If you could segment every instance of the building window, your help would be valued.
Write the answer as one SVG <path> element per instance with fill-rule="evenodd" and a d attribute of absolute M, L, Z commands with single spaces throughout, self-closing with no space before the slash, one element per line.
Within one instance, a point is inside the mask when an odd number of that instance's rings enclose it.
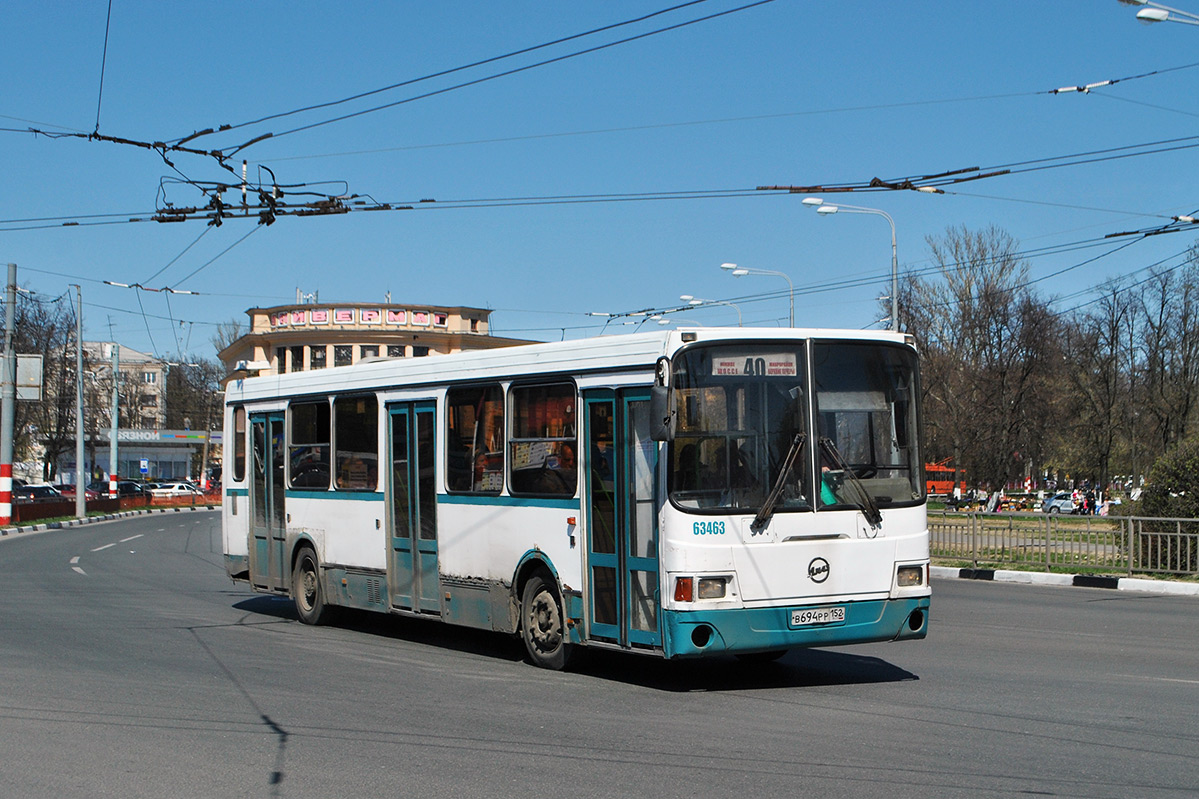
<path fill-rule="evenodd" d="M 142 382 L 149 385 L 157 384 L 157 372 L 142 372 Z"/>
<path fill-rule="evenodd" d="M 423 357 L 429 355 L 429 347 L 424 346 L 413 345 L 413 357 Z"/>
<path fill-rule="evenodd" d="M 336 485 L 337 489 L 360 490 L 376 490 L 378 478 L 378 409 L 377 400 L 374 396 L 364 397 L 340 397 L 334 400 L 334 412 L 336 443 Z"/>
<path fill-rule="evenodd" d="M 327 346 L 322 345 L 320 346 L 314 346 L 310 347 L 310 368 L 314 370 L 319 369 L 324 369 L 327 365 Z"/>
<path fill-rule="evenodd" d="M 470 332 L 478 332 L 478 328 L 479 320 L 471 318 L 470 321 Z"/>
<path fill-rule="evenodd" d="M 360 359 L 375 357 L 378 357 L 379 353 L 379 347 L 376 345 L 360 345 Z"/>
<path fill-rule="evenodd" d="M 327 400 L 313 402 L 295 403 L 289 407 L 290 430 L 289 445 L 289 471 L 290 485 L 295 488 L 328 489 L 330 477 L 330 409 Z"/>
<path fill-rule="evenodd" d="M 575 494 L 577 481 L 576 462 L 577 445 L 574 420 L 575 392 L 573 384 L 561 383 L 514 388 L 510 391 L 512 420 L 511 457 L 511 492 L 547 496 L 570 497 Z"/>
<path fill-rule="evenodd" d="M 278 373 L 282 374 L 287 372 L 287 363 L 286 359 L 287 355 L 287 350 L 283 347 L 278 347 L 275 352 L 276 354 L 277 369 Z"/>
<path fill-rule="evenodd" d="M 404 345 L 388 345 L 386 350 L 388 358 L 401 358 L 405 356 L 405 349 Z"/>
<path fill-rule="evenodd" d="M 293 346 L 290 348 L 291 356 L 291 371 L 302 371 L 305 369 L 304 356 L 304 346 Z"/>
<path fill-rule="evenodd" d="M 334 345 L 334 366 L 346 366 L 352 364 L 352 345 Z"/>
<path fill-rule="evenodd" d="M 499 494 L 503 486 L 504 448 L 503 443 L 503 393 L 499 385 L 451 389 L 447 393 L 447 487 L 453 491 Z"/>

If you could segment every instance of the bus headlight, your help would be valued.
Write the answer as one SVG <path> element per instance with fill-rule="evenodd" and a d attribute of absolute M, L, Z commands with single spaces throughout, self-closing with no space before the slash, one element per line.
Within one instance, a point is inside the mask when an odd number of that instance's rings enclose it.
<path fill-rule="evenodd" d="M 905 587 L 918 586 L 923 584 L 923 566 L 917 565 L 908 565 L 906 566 L 899 566 L 897 570 L 897 587 Z"/>
<path fill-rule="evenodd" d="M 698 581 L 698 588 L 697 593 L 699 599 L 717 599 L 724 598 L 726 594 L 726 589 L 727 579 L 723 577 L 716 578 L 700 578 Z"/>

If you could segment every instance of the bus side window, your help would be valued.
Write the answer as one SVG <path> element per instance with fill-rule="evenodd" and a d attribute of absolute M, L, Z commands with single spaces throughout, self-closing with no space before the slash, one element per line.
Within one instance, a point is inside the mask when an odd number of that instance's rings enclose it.
<path fill-rule="evenodd" d="M 577 487 L 577 446 L 575 416 L 576 395 L 573 383 L 515 387 L 510 390 L 512 408 L 511 471 L 511 489 L 513 493 L 565 497 L 574 497 Z"/>
<path fill-rule="evenodd" d="M 503 440 L 503 392 L 499 385 L 454 388 L 447 391 L 447 448 L 446 481 L 448 490 L 476 493 L 498 494 L 503 486 L 504 453 Z"/>
<path fill-rule="evenodd" d="M 346 490 L 376 490 L 378 481 L 378 404 L 376 396 L 361 396 L 339 397 L 334 400 L 334 420 L 336 447 L 335 457 L 336 469 L 336 488 Z"/>
<path fill-rule="evenodd" d="M 330 481 L 330 407 L 327 399 L 312 402 L 294 403 L 289 406 L 290 434 L 288 445 L 290 485 L 295 488 L 328 489 Z"/>
<path fill-rule="evenodd" d="M 239 483 L 245 481 L 246 471 L 246 411 L 244 407 L 238 406 L 233 409 L 233 481 Z"/>

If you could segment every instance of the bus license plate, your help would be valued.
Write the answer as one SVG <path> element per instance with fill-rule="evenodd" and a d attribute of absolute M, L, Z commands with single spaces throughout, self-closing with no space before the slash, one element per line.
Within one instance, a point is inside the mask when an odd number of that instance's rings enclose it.
<path fill-rule="evenodd" d="M 843 623 L 845 619 L 845 606 L 835 606 L 831 607 L 810 609 L 791 610 L 791 627 L 797 627 L 833 623 Z"/>

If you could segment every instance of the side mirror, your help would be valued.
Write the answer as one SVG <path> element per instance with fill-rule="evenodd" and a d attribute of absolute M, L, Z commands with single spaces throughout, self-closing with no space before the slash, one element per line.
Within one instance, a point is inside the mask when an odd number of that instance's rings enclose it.
<path fill-rule="evenodd" d="M 651 390 L 650 406 L 651 438 L 657 442 L 674 440 L 676 411 L 672 399 L 670 384 L 671 366 L 668 358 L 662 357 L 657 362 L 654 386 Z"/>

